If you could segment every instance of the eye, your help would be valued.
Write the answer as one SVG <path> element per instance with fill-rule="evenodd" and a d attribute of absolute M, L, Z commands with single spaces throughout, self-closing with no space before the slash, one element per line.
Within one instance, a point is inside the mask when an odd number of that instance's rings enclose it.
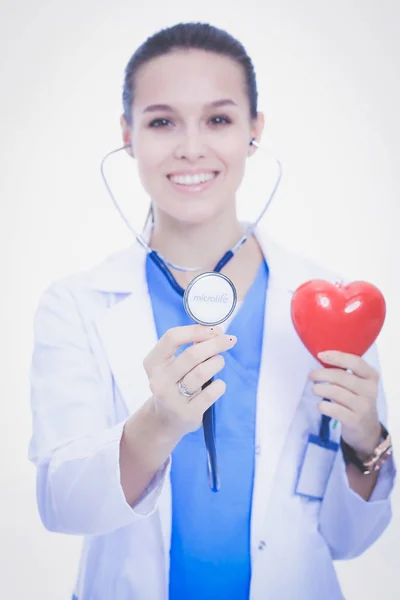
<path fill-rule="evenodd" d="M 224 115 L 219 115 L 212 117 L 210 120 L 211 123 L 215 125 L 224 125 L 232 123 L 232 120 L 228 117 Z"/>
<path fill-rule="evenodd" d="M 165 127 L 171 124 L 172 124 L 168 119 L 164 118 L 160 118 L 158 119 L 154 119 L 149 125 L 150 127 L 159 128 Z"/>

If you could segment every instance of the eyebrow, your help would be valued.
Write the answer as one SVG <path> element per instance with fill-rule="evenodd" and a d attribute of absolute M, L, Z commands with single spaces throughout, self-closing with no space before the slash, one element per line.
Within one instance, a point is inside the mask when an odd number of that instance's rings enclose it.
<path fill-rule="evenodd" d="M 174 108 L 172 106 L 165 104 L 153 104 L 155 105 L 150 105 L 146 107 L 143 111 L 143 113 L 148 113 L 157 112 L 161 111 L 174 112 Z M 212 102 L 205 105 L 207 109 L 208 108 L 218 108 L 224 106 L 237 106 L 237 103 L 230 99 L 221 99 Z"/>

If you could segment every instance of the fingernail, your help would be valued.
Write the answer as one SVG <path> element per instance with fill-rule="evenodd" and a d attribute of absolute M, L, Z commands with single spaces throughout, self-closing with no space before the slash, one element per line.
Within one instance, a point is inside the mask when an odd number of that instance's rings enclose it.
<path fill-rule="evenodd" d="M 230 342 L 235 343 L 237 340 L 236 336 L 230 336 L 229 339 Z"/>
<path fill-rule="evenodd" d="M 328 351 L 322 351 L 324 352 L 319 352 L 317 356 L 325 360 L 330 360 L 332 358 L 332 354 Z"/>
<path fill-rule="evenodd" d="M 214 326 L 209 328 L 209 333 L 214 334 L 219 334 L 221 331 L 219 327 Z"/>

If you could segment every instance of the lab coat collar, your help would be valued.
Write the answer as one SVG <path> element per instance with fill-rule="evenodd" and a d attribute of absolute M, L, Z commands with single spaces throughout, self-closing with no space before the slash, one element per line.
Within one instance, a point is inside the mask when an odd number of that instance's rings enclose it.
<path fill-rule="evenodd" d="M 103 292 L 128 294 L 137 291 L 139 284 L 144 283 L 143 278 L 145 266 L 146 252 L 136 240 L 127 248 L 113 254 L 100 264 L 91 269 L 88 275 L 88 286 L 92 289 Z M 292 293 L 301 281 L 301 273 L 294 267 L 292 255 L 272 239 L 262 227 L 258 226 L 255 230 L 254 234 L 264 254 L 269 268 L 270 276 L 281 289 L 286 289 Z M 150 229 L 148 226 L 142 234 L 147 242 L 150 236 Z"/>

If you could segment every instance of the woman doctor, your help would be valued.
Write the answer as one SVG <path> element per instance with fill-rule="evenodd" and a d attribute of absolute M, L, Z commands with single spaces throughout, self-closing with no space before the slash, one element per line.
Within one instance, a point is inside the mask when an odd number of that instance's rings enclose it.
<path fill-rule="evenodd" d="M 205 24 L 180 24 L 155 34 L 136 51 L 126 69 L 121 124 L 126 151 L 135 159 L 143 187 L 151 199 L 151 218 L 145 234 L 150 246 L 173 263 L 189 268 L 201 264 L 198 272 L 170 269 L 176 283 L 173 288 L 137 242 L 88 271 L 75 274 L 51 285 L 41 299 L 35 318 L 35 342 L 32 366 L 33 435 L 29 455 L 37 467 L 37 498 L 41 518 L 47 530 L 84 536 L 84 546 L 74 596 L 77 600 L 215 600 L 296 600 L 343 599 L 332 561 L 360 556 L 382 533 L 391 519 L 390 498 L 395 472 L 392 456 L 378 470 L 365 475 L 360 468 L 386 436 L 386 408 L 375 345 L 362 358 L 334 351 L 321 358 L 328 369 L 315 361 L 300 342 L 290 321 L 290 293 L 303 282 L 315 277 L 330 279 L 335 275 L 283 250 L 259 227 L 221 271 L 235 284 L 239 301 L 235 312 L 224 326 L 210 328 L 194 324 L 185 313 L 181 293 L 196 274 L 211 270 L 244 233 L 245 227 L 236 217 L 235 197 L 249 159 L 257 149 L 250 142 L 261 138 L 264 117 L 257 110 L 256 81 L 252 63 L 241 44 L 227 33 Z M 209 490 L 201 425 L 204 412 L 214 403 L 221 489 L 216 495 Z M 337 420 L 340 426 L 328 429 L 329 445 L 309 444 L 310 434 L 318 438 L 322 414 Z M 214 376 L 211 386 L 201 387 Z"/>

